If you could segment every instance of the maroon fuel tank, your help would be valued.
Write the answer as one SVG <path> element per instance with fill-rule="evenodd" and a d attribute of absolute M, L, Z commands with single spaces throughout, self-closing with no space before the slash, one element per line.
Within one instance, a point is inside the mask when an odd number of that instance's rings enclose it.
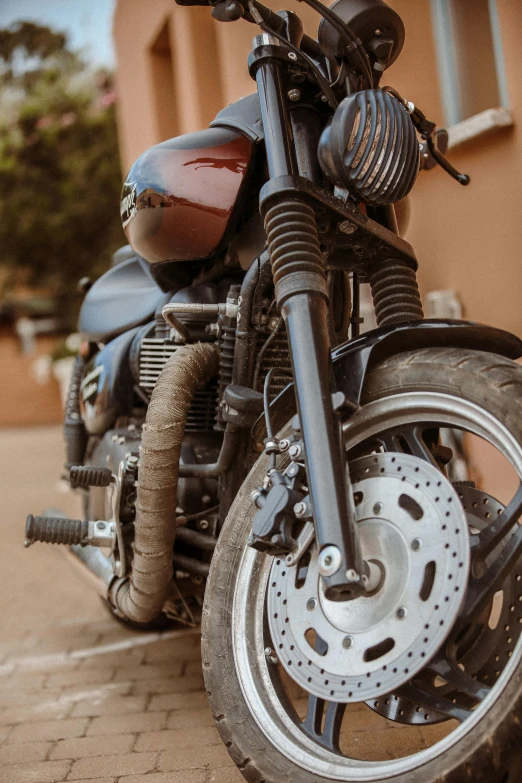
<path fill-rule="evenodd" d="M 253 142 L 236 130 L 216 127 L 174 138 L 150 148 L 134 164 L 123 187 L 121 203 L 121 217 L 126 236 L 134 251 L 151 264 L 204 259 L 212 255 L 233 228 L 242 186 L 248 173 L 253 153 Z"/>

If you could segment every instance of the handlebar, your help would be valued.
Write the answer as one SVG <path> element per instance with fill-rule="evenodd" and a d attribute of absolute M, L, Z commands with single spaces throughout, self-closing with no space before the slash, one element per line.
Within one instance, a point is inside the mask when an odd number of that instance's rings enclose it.
<path fill-rule="evenodd" d="M 216 2 L 212 0 L 175 0 L 176 4 L 187 7 L 192 6 L 199 6 L 212 7 L 215 9 L 219 6 L 224 6 L 225 15 L 230 8 L 230 15 L 228 18 L 219 16 L 213 13 L 218 20 L 227 21 L 242 18 L 251 23 L 255 23 L 244 0 L 219 0 Z M 285 22 L 284 18 L 256 0 L 254 0 L 253 5 L 266 24 L 271 28 L 277 32 L 281 32 L 284 28 Z M 321 57 L 321 51 L 318 42 L 314 39 L 307 35 L 303 34 L 300 47 L 304 53 L 313 58 Z"/>

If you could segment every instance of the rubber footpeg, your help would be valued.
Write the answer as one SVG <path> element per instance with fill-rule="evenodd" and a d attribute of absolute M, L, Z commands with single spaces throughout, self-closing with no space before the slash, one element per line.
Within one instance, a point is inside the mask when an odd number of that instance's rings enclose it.
<path fill-rule="evenodd" d="M 110 468 L 87 466 L 72 466 L 69 474 L 71 487 L 106 487 L 110 485 L 112 478 L 112 472 Z"/>
<path fill-rule="evenodd" d="M 27 547 L 36 542 L 69 545 L 86 545 L 88 538 L 88 528 L 89 524 L 87 520 L 77 520 L 65 518 L 41 517 L 30 515 L 27 518 L 25 532 L 25 546 Z"/>

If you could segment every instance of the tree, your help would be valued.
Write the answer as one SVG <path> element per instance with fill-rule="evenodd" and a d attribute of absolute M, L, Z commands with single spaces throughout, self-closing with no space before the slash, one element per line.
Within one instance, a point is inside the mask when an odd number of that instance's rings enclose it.
<path fill-rule="evenodd" d="M 112 74 L 105 72 L 92 73 L 77 54 L 69 50 L 65 34 L 28 22 L 21 22 L 7 29 L 0 29 L 0 265 L 11 270 L 11 281 L 17 270 L 23 270 L 29 283 L 49 286 L 58 297 L 73 301 L 77 280 L 85 275 L 97 275 L 106 269 L 111 253 L 124 242 L 119 215 L 119 197 L 121 186 Z"/>

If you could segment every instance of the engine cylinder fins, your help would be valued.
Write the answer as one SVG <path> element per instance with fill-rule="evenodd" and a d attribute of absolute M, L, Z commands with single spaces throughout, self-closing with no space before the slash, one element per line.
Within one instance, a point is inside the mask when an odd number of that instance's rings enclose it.
<path fill-rule="evenodd" d="M 25 540 L 24 544 L 27 548 L 34 543 L 38 542 L 62 545 L 86 545 L 89 532 L 89 522 L 85 520 L 78 520 L 63 518 L 43 517 L 28 515 L 26 522 L 25 533 Z"/>
<path fill-rule="evenodd" d="M 393 95 L 378 89 L 358 91 L 343 100 L 337 108 L 331 123 L 323 131 L 319 144 L 319 162 L 326 176 L 337 185 L 346 188 L 360 200 L 369 205 L 390 205 L 402 200 L 412 188 L 419 170 L 420 154 L 416 131 L 410 116 L 401 102 Z"/>
<path fill-rule="evenodd" d="M 80 487 L 107 487 L 111 484 L 112 478 L 112 472 L 110 468 L 89 466 L 74 466 L 70 468 L 70 483 L 73 488 Z"/>
<path fill-rule="evenodd" d="M 424 316 L 417 280 L 416 272 L 406 265 L 397 261 L 393 261 L 379 268 L 370 278 L 370 284 L 377 324 L 380 327 L 405 322 L 422 320 Z"/>

